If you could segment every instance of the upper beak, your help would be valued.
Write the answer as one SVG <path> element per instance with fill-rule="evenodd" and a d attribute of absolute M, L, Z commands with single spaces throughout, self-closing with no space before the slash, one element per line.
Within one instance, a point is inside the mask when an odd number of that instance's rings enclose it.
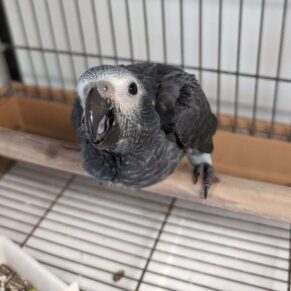
<path fill-rule="evenodd" d="M 109 98 L 104 99 L 98 90 L 99 89 L 93 88 L 92 88 L 89 93 L 86 99 L 85 108 L 85 123 L 88 129 L 89 136 L 91 140 L 93 143 L 97 143 L 98 139 L 97 137 L 98 131 L 98 127 L 99 123 L 106 112 L 109 110 L 110 106 L 110 102 Z"/>

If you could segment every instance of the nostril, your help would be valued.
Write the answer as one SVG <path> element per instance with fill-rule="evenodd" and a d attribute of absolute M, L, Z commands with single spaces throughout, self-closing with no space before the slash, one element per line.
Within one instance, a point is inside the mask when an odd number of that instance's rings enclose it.
<path fill-rule="evenodd" d="M 98 91 L 100 95 L 103 99 L 108 99 L 110 94 L 112 85 L 107 81 L 99 81 L 96 85 L 96 87 L 95 87 Z"/>

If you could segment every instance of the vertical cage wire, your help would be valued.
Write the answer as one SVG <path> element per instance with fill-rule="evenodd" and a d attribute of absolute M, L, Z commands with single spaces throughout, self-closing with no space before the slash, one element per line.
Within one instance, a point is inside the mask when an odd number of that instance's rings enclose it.
<path fill-rule="evenodd" d="M 203 56 L 203 40 L 202 36 L 203 30 L 202 26 L 203 22 L 203 13 L 202 0 L 199 0 L 199 15 L 198 19 L 199 23 L 198 22 L 199 32 L 199 50 L 198 48 L 199 54 L 199 81 L 201 86 L 203 86 L 202 81 L 202 68 L 203 64 L 202 60 Z"/>
<path fill-rule="evenodd" d="M 184 11 L 183 0 L 181 0 L 179 1 L 180 23 L 180 41 L 181 59 L 181 66 L 183 69 L 185 65 L 184 52 Z"/>
<path fill-rule="evenodd" d="M 113 58 L 115 62 L 115 64 L 118 64 L 118 55 L 117 48 L 116 37 L 114 23 L 112 7 L 112 3 L 111 0 L 109 0 L 107 1 L 108 7 L 108 9 L 110 21 L 110 25 L 112 41 L 113 51 Z"/>
<path fill-rule="evenodd" d="M 161 0 L 161 11 L 162 27 L 162 31 L 163 49 L 163 59 L 164 63 L 167 63 L 168 59 L 167 52 L 167 47 L 166 28 L 166 24 L 165 7 L 165 0 Z"/>
<path fill-rule="evenodd" d="M 258 45 L 256 61 L 256 74 L 258 77 L 260 68 L 261 60 L 262 47 L 263 27 L 264 23 L 265 7 L 265 0 L 262 0 L 261 2 L 260 19 L 258 41 Z M 255 78 L 255 84 L 253 104 L 252 121 L 250 132 L 253 136 L 256 130 L 256 120 L 258 101 L 258 94 L 259 78 Z"/>
<path fill-rule="evenodd" d="M 239 100 L 240 76 L 239 78 L 240 66 L 241 50 L 241 46 L 242 25 L 243 17 L 242 19 L 243 11 L 243 0 L 239 0 L 239 11 L 238 28 L 237 47 L 236 66 L 236 71 L 235 88 L 235 92 L 234 111 L 234 117 L 233 127 L 232 129 L 234 133 L 237 129 Z"/>
<path fill-rule="evenodd" d="M 96 1 L 92 0 L 91 1 L 91 5 L 93 13 L 94 29 L 96 41 L 96 46 L 100 55 L 99 60 L 101 66 L 103 64 L 102 51 L 100 37 L 100 32 L 98 22 L 96 11 L 96 4 L 95 6 Z"/>
<path fill-rule="evenodd" d="M 218 19 L 218 42 L 217 61 L 217 70 L 220 71 L 221 67 L 221 50 L 222 42 L 221 44 L 222 36 L 222 19 L 223 15 L 222 12 L 223 4 L 223 0 L 219 0 Z M 221 74 L 217 73 L 217 79 L 216 104 L 216 114 L 219 122 L 220 116 L 221 96 Z"/>
<path fill-rule="evenodd" d="M 274 133 L 274 129 L 276 114 L 278 99 L 279 84 L 278 79 L 280 77 L 282 61 L 282 56 L 284 40 L 286 23 L 287 10 L 288 0 L 284 0 L 284 3 L 282 15 L 282 19 L 280 33 L 279 48 L 277 64 L 276 75 L 277 79 L 275 82 L 274 95 L 273 99 L 272 112 L 270 127 L 269 137 L 272 137 Z"/>
<path fill-rule="evenodd" d="M 29 48 L 29 44 L 27 33 L 24 20 L 19 2 L 20 1 L 16 0 L 17 15 L 18 15 L 20 23 L 20 26 L 22 30 L 22 34 L 24 39 L 25 46 L 27 46 L 28 48 L 27 53 L 29 60 L 30 66 L 32 71 L 33 77 L 35 84 L 35 95 L 41 96 L 38 79 L 37 77 L 35 65 L 33 61 L 32 52 Z M 27 87 L 25 88 L 28 90 Z M 28 91 L 26 92 L 29 93 Z"/>
<path fill-rule="evenodd" d="M 149 39 L 148 22 L 147 8 L 146 4 L 146 0 L 143 0 L 143 11 L 144 25 L 145 35 L 146 51 L 146 60 L 149 61 L 150 61 L 150 52 Z"/>
<path fill-rule="evenodd" d="M 129 44 L 130 54 L 130 62 L 134 62 L 134 50 L 133 46 L 132 31 L 131 27 L 132 27 L 131 23 L 130 14 L 129 4 L 128 0 L 125 0 L 126 10 L 127 28 Z"/>
<path fill-rule="evenodd" d="M 54 29 L 52 23 L 52 17 L 50 9 L 48 4 L 48 0 L 45 0 L 44 3 L 48 21 L 48 26 L 52 41 L 52 44 L 53 50 L 57 51 L 56 37 L 55 36 Z M 60 80 L 62 92 L 62 99 L 65 103 L 66 100 L 65 89 L 65 83 L 63 73 L 61 67 L 61 55 L 57 53 L 55 53 L 56 58 L 56 62 L 58 74 L 58 76 Z"/>
<path fill-rule="evenodd" d="M 73 75 L 73 79 L 76 84 L 77 82 L 77 75 L 74 63 L 73 54 L 70 41 L 69 34 L 69 30 L 66 18 L 65 10 L 63 0 L 61 0 L 60 3 L 60 10 L 62 18 L 62 24 L 64 28 L 65 32 L 64 38 L 66 43 L 66 47 L 68 48 L 68 53 L 70 60 L 70 65 L 71 71 Z"/>
<path fill-rule="evenodd" d="M 40 48 L 40 52 L 41 56 L 42 64 L 44 68 L 45 78 L 47 82 L 48 85 L 47 86 L 48 95 L 51 100 L 53 99 L 52 92 L 52 85 L 50 76 L 48 68 L 47 57 L 46 59 L 45 53 L 43 47 L 44 47 L 43 44 L 40 31 L 39 28 L 39 23 L 38 23 L 36 10 L 34 2 L 31 0 L 30 0 L 29 4 L 31 9 L 33 18 L 33 22 L 35 26 L 36 32 L 37 41 Z"/>
<path fill-rule="evenodd" d="M 280 89 L 282 84 L 291 84 L 291 79 L 282 74 L 282 69 L 286 62 L 284 55 L 284 49 L 288 43 L 287 39 L 288 21 L 290 17 L 288 0 L 281 0 L 275 3 L 268 0 L 252 1 L 236 0 L 231 3 L 221 0 L 204 2 L 200 0 L 191 1 L 177 0 L 173 1 L 167 0 L 139 1 L 127 0 L 121 1 L 105 0 L 101 10 L 101 2 L 94 0 L 87 1 L 92 12 L 88 11 L 93 22 L 92 31 L 94 38 L 93 42 L 97 50 L 96 54 L 91 52 L 90 43 L 86 37 L 88 30 L 83 7 L 85 1 L 81 4 L 80 0 L 73 0 L 73 8 L 76 16 L 75 31 L 72 30 L 67 9 L 68 2 L 63 0 L 57 1 L 43 0 L 43 8 L 47 16 L 45 25 L 51 37 L 49 48 L 42 34 L 43 19 L 39 17 L 37 10 L 41 4 L 36 5 L 35 0 L 27 0 L 34 25 L 35 41 L 36 45 L 32 45 L 30 28 L 27 24 L 25 13 L 18 0 L 14 0 L 18 22 L 12 23 L 8 16 L 11 12 L 6 10 L 7 0 L 0 0 L 1 4 L 0 9 L 6 20 L 0 31 L 0 37 L 7 49 L 6 55 L 10 54 L 9 61 L 10 73 L 17 64 L 16 52 L 21 51 L 27 54 L 27 70 L 31 75 L 26 74 L 20 61 L 17 69 L 22 75 L 13 74 L 12 80 L 22 80 L 23 91 L 27 95 L 31 94 L 30 87 L 34 88 L 33 97 L 43 97 L 46 90 L 46 98 L 54 100 L 54 79 L 57 78 L 62 94 L 61 100 L 65 102 L 72 102 L 66 94 L 71 83 L 76 84 L 80 69 L 76 57 L 80 58 L 84 63 L 84 67 L 88 69 L 90 58 L 97 58 L 99 64 L 114 63 L 113 64 L 148 61 L 161 62 L 178 65 L 187 70 L 198 72 L 198 80 L 203 89 L 207 93 L 211 75 L 213 77 L 210 86 L 214 88 L 212 94 L 206 94 L 210 100 L 210 104 L 216 107 L 217 117 L 228 116 L 232 122 L 228 129 L 234 132 L 241 132 L 241 121 L 244 103 L 243 83 L 241 78 L 254 81 L 254 89 L 251 98 L 248 117 L 249 121 L 248 133 L 253 135 L 262 134 L 257 127 L 258 117 L 267 115 L 266 110 L 270 111 L 269 117 L 264 117 L 269 126 L 264 132 L 265 136 L 272 138 L 277 138 L 276 125 L 281 120 L 280 115 L 281 110 L 289 111 L 288 107 L 282 109 L 281 98 Z M 258 21 L 257 28 L 254 71 L 245 71 L 243 58 L 245 41 L 245 13 L 249 5 L 255 5 L 258 10 Z M 264 54 L 266 44 L 265 35 L 267 24 L 274 19 L 267 19 L 271 4 L 276 11 L 281 10 L 278 39 L 274 41 L 278 47 L 278 55 L 275 64 L 276 68 L 274 74 L 262 68 L 266 62 Z M 239 12 L 236 20 L 238 30 L 232 34 L 236 42 L 235 53 L 234 69 L 227 65 L 228 59 L 225 50 L 229 44 L 224 41 L 227 37 L 225 21 L 233 21 L 227 10 L 230 5 Z M 264 81 L 270 82 L 275 85 L 271 103 L 268 108 L 264 110 L 264 102 L 261 91 L 264 87 Z M 217 36 L 216 44 L 217 48 L 212 55 L 216 55 L 213 65 L 208 62 L 210 47 L 207 33 L 210 25 L 212 25 L 211 33 Z M 38 53 L 41 64 L 43 77 L 47 84 L 45 90 L 40 89 L 40 81 L 34 57 Z M 55 18 L 56 8 L 60 16 L 60 25 L 64 33 L 62 37 L 63 47 L 59 46 L 61 32 L 56 29 Z M 6 38 L 4 33 L 14 35 L 14 25 L 22 35 L 22 42 L 14 42 L 12 37 Z M 234 93 L 225 92 L 224 81 L 233 76 Z M 50 63 L 48 57 L 51 53 L 55 57 L 56 76 L 52 76 Z M 217 17 L 216 23 L 210 22 L 208 13 L 211 9 L 210 4 L 214 6 Z M 122 21 L 116 12 L 119 9 L 124 9 L 125 16 Z M 139 2 L 140 16 L 138 21 L 134 9 Z M 64 58 L 68 58 L 69 73 L 64 69 Z M 189 55 L 198 55 L 197 61 L 191 63 Z M 189 11 L 197 14 L 197 18 L 189 19 Z M 122 48 L 125 43 L 127 47 L 127 56 L 123 55 Z M 144 57 L 138 50 L 141 46 L 144 41 Z M 178 37 L 173 44 L 173 29 L 175 29 Z M 77 37 L 79 42 L 80 51 L 76 51 L 75 44 Z M 291 138 L 290 120 L 283 123 L 289 128 Z M 120 26 L 124 26 L 124 35 L 120 36 Z M 173 60 L 173 45 L 178 61 Z M 104 34 L 104 22 L 107 22 L 108 30 Z M 232 111 L 226 110 L 227 106 L 231 106 Z M 174 20 L 176 24 L 170 26 Z M 173 18 L 174 9 L 176 14 Z"/>
<path fill-rule="evenodd" d="M 85 30 L 82 23 L 80 12 L 80 8 L 79 1 L 77 0 L 74 1 L 74 5 L 76 12 L 77 16 L 78 26 L 80 31 L 81 45 L 82 53 L 83 51 L 85 55 L 84 60 L 85 68 L 89 68 L 88 53 L 85 42 L 85 35 L 84 37 Z"/>

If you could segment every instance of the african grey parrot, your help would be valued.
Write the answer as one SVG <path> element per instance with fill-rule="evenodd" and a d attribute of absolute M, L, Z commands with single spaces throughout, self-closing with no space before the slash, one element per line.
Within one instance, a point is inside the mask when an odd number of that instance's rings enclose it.
<path fill-rule="evenodd" d="M 212 112 L 205 96 L 194 75 L 186 73 L 180 68 L 171 65 L 148 63 L 140 63 L 126 66 L 120 65 L 115 66 L 105 65 L 91 68 L 82 74 L 78 82 L 78 96 L 75 101 L 72 114 L 72 120 L 80 141 L 84 162 L 84 168 L 92 175 L 100 181 L 106 181 L 126 186 L 140 188 L 148 186 L 163 180 L 176 169 L 184 155 L 187 155 L 194 168 L 194 179 L 196 184 L 199 175 L 203 173 L 204 177 L 203 193 L 206 199 L 213 178 L 214 172 L 210 155 L 213 150 L 213 136 L 217 128 L 217 120 Z"/>

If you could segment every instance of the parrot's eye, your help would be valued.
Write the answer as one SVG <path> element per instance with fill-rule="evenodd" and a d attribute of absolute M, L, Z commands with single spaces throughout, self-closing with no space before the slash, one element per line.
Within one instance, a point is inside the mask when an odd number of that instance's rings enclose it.
<path fill-rule="evenodd" d="M 137 86 L 135 82 L 134 82 L 130 84 L 128 90 L 128 92 L 132 95 L 136 95 L 138 91 L 138 90 Z"/>

